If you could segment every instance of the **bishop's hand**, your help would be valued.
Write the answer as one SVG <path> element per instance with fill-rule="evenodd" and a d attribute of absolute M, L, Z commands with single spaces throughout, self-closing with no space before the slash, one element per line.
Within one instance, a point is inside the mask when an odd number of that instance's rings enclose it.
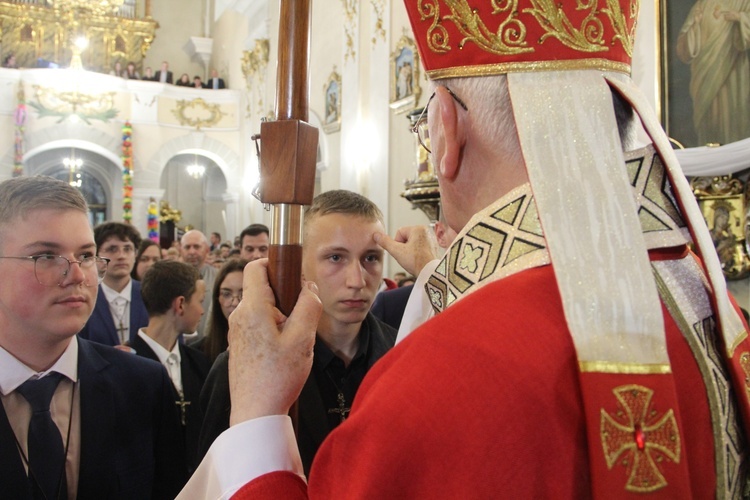
<path fill-rule="evenodd" d="M 288 319 L 275 306 L 274 294 L 269 284 L 267 270 L 267 258 L 250 262 L 245 268 L 243 282 L 243 299 L 229 317 L 229 382 L 232 405 L 230 425 L 235 425 L 250 419 L 266 416 L 287 414 L 291 406 L 297 398 L 311 369 L 316 328 L 322 309 L 315 284 L 310 282 L 303 287 L 297 303 Z"/>
<path fill-rule="evenodd" d="M 420 272 L 426 264 L 438 257 L 438 244 L 433 230 L 427 226 L 407 226 L 399 229 L 394 238 L 390 238 L 387 234 L 375 233 L 375 241 L 382 247 L 403 267 L 405 271 L 414 276 L 418 276 Z"/>

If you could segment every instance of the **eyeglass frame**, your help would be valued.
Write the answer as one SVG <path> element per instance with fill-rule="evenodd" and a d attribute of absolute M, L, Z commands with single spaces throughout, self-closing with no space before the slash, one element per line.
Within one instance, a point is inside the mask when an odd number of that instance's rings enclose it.
<path fill-rule="evenodd" d="M 431 155 L 431 150 L 425 143 L 419 131 L 421 126 L 427 121 L 427 112 L 430 104 L 436 94 L 437 90 L 435 90 L 430 97 L 415 123 L 410 129 L 412 133 L 416 134 L 419 144 Z M 468 111 L 467 105 L 448 87 L 443 87 L 464 110 Z"/>
<path fill-rule="evenodd" d="M 103 261 L 105 265 L 104 271 L 106 271 L 108 265 L 112 259 L 93 255 L 85 257 L 79 260 L 71 260 L 61 255 L 47 254 L 41 254 L 33 256 L 0 256 L 0 259 L 7 259 L 30 260 L 34 262 L 34 275 L 38 283 L 43 286 L 50 287 L 60 286 L 69 273 L 71 269 L 72 264 L 78 264 L 80 269 L 85 272 L 86 268 L 82 267 L 82 263 L 90 258 L 93 264 L 91 268 L 97 268 Z M 37 275 L 37 261 L 42 258 L 49 258 L 64 259 L 68 264 L 67 270 L 63 271 L 60 280 L 53 285 L 49 285 L 42 282 Z M 102 281 L 105 273 L 101 271 L 101 276 L 97 276 L 97 287 Z M 92 285 L 86 281 L 84 283 L 87 287 Z"/>
<path fill-rule="evenodd" d="M 228 303 L 231 304 L 236 298 L 239 304 L 242 300 L 243 296 L 243 292 L 241 289 L 238 295 L 230 292 L 232 291 L 225 289 L 219 291 L 219 301 L 225 301 L 228 299 L 230 299 Z"/>

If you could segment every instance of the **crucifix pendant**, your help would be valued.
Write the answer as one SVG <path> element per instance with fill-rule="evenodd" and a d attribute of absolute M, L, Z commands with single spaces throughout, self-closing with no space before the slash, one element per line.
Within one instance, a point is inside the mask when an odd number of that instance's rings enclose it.
<path fill-rule="evenodd" d="M 117 330 L 117 334 L 120 340 L 121 344 L 125 344 L 126 340 L 128 340 L 126 337 L 126 328 L 124 327 L 122 322 L 120 320 L 119 324 L 119 328 Z"/>
<path fill-rule="evenodd" d="M 334 413 L 339 415 L 341 424 L 345 421 L 350 411 L 350 408 L 347 408 L 344 396 L 342 392 L 339 392 L 337 398 L 338 408 L 329 409 L 328 412 L 330 414 Z"/>
<path fill-rule="evenodd" d="M 183 426 L 186 425 L 186 407 L 192 403 L 188 401 L 185 401 L 184 397 L 182 393 L 180 393 L 180 400 L 175 402 L 176 405 L 180 406 L 181 419 L 181 423 Z"/>

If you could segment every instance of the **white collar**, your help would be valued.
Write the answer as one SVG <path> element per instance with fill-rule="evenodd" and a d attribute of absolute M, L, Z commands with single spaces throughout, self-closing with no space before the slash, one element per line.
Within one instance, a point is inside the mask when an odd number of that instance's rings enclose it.
<path fill-rule="evenodd" d="M 121 292 L 118 292 L 102 282 L 100 285 L 109 304 L 113 303 L 118 297 L 124 298 L 128 303 L 131 301 L 132 293 L 132 280 L 131 278 Z"/>
<path fill-rule="evenodd" d="M 28 379 L 33 377 L 40 378 L 52 372 L 57 372 L 62 374 L 73 381 L 77 381 L 78 343 L 75 336 L 70 339 L 68 346 L 58 360 L 54 363 L 50 369 L 43 372 L 38 372 L 29 367 L 19 360 L 4 348 L 0 347 L 0 393 L 7 396 Z"/>
<path fill-rule="evenodd" d="M 146 334 L 142 327 L 138 332 L 138 336 L 146 342 L 148 346 L 152 349 L 162 364 L 166 366 L 167 359 L 171 354 L 175 354 L 177 358 L 177 361 L 181 363 L 181 359 L 178 340 L 175 344 L 173 348 L 170 352 L 153 339 Z"/>

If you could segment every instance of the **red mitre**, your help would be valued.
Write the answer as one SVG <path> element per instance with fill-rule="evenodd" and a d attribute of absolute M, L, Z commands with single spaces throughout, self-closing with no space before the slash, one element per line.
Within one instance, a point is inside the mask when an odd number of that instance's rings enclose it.
<path fill-rule="evenodd" d="M 474 0 L 404 0 L 422 60 L 428 76 L 432 79 L 500 74 L 512 72 L 587 69 L 596 69 L 629 73 L 638 11 L 638 0 Z"/>

